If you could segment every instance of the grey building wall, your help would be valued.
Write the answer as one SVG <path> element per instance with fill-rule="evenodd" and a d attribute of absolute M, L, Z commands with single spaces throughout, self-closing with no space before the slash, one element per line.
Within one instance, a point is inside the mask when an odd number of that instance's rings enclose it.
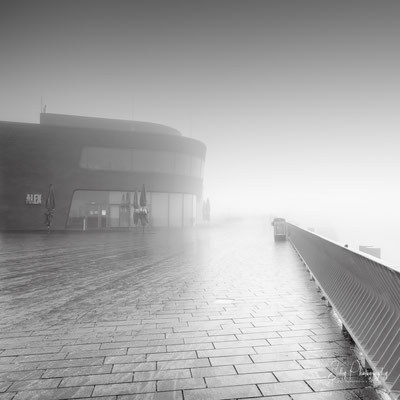
<path fill-rule="evenodd" d="M 44 219 L 45 205 L 49 184 L 55 185 L 56 209 L 52 229 L 61 230 L 65 229 L 74 190 L 132 191 L 140 188 L 144 182 L 148 191 L 191 193 L 201 198 L 203 183 L 202 179 L 188 176 L 159 173 L 141 172 L 100 171 L 83 169 L 79 165 L 82 149 L 86 146 L 95 146 L 119 148 L 130 148 L 178 152 L 197 156 L 205 160 L 206 148 L 204 144 L 196 140 L 177 135 L 159 133 L 159 125 L 157 125 L 157 133 L 134 131 L 108 130 L 63 126 L 0 122 L 0 230 L 30 230 L 45 229 Z M 26 194 L 42 194 L 42 204 L 26 204 Z"/>

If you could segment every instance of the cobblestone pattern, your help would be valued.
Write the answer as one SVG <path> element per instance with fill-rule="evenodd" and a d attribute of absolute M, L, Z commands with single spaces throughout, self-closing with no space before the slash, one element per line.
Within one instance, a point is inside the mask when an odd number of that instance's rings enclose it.
<path fill-rule="evenodd" d="M 231 223 L 185 231 L 134 232 L 70 234 L 5 234 L 1 237 L 0 268 L 0 400 L 92 399 L 113 400 L 184 400 L 216 399 L 323 400 L 374 400 L 386 398 L 359 371 L 352 344 L 344 338 L 337 319 L 323 301 L 289 243 L 275 243 L 267 223 Z"/>

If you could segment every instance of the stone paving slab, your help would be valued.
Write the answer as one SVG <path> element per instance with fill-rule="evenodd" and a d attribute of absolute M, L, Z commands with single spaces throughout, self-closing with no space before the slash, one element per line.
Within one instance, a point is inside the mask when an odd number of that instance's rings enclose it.
<path fill-rule="evenodd" d="M 105 232 L 89 233 L 9 233 L 0 235 L 0 400 L 48 399 L 159 400 L 242 399 L 296 400 L 328 399 L 383 400 L 388 398 L 354 367 L 355 357 L 354 346 L 342 335 L 340 323 L 321 298 L 289 242 L 275 242 L 268 221 L 243 221 L 233 221 L 201 227 L 195 230 Z"/>

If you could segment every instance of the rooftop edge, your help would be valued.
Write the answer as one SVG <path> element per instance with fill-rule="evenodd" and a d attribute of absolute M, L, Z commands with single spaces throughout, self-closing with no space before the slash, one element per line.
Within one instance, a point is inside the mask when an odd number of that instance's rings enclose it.
<path fill-rule="evenodd" d="M 126 120 L 101 118 L 99 117 L 93 117 L 47 113 L 40 113 L 40 125 L 45 126 L 70 127 L 90 129 L 95 129 L 119 131 L 145 132 L 171 135 L 178 136 L 183 136 L 180 132 L 173 128 L 160 124 L 150 122 Z"/>

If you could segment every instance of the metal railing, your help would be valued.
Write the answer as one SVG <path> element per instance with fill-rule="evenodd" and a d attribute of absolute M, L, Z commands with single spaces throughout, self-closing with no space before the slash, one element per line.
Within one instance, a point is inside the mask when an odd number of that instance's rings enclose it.
<path fill-rule="evenodd" d="M 288 223 L 288 238 L 308 268 L 355 342 L 363 353 L 369 364 L 394 398 L 400 399 L 400 272 L 393 269 L 377 261 L 373 257 L 365 256 L 326 239 L 316 234 Z"/>

